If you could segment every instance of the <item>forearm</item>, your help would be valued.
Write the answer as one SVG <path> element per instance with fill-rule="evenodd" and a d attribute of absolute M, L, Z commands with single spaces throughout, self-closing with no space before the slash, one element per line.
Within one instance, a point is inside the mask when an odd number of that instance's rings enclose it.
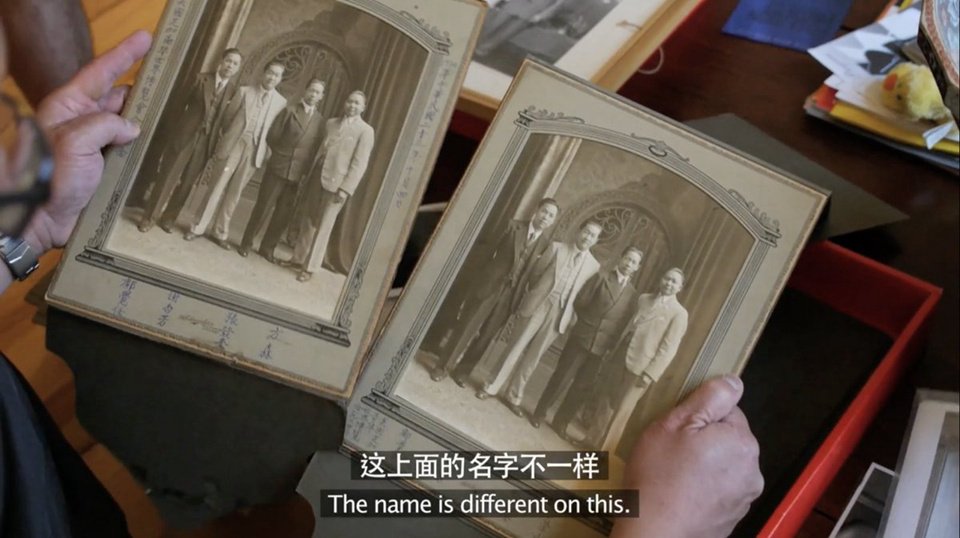
<path fill-rule="evenodd" d="M 3 20 L 10 47 L 10 71 L 27 98 L 35 107 L 48 94 L 67 83 L 79 69 L 91 61 L 93 55 L 91 38 L 86 17 L 80 2 L 76 0 L 1 0 L 0 5 L 0 16 Z"/>

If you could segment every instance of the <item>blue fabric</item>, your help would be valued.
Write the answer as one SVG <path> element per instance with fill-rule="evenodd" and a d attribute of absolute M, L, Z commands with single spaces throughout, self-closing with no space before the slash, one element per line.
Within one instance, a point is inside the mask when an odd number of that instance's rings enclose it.
<path fill-rule="evenodd" d="M 0 354 L 0 535 L 4 538 L 44 538 L 129 537 L 124 516 L 108 493 L 92 474 L 78 454 L 68 444 L 40 401 L 20 374 L 5 358 Z"/>
<path fill-rule="evenodd" d="M 724 33 L 760 42 L 803 51 L 833 39 L 836 35 L 853 1 L 851 0 L 741 0 L 723 28 Z"/>

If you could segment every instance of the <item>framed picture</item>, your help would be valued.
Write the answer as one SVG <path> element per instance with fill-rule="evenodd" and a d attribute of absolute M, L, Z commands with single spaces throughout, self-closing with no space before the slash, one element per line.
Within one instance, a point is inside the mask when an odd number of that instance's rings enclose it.
<path fill-rule="evenodd" d="M 885 509 L 889 491 L 896 477 L 896 473 L 875 463 L 871 463 L 863 478 L 836 523 L 828 538 L 844 538 L 852 536 L 876 536 L 879 530 L 881 520 Z"/>
<path fill-rule="evenodd" d="M 113 150 L 107 158 L 103 182 L 80 223 L 48 296 L 57 306 L 317 392 L 346 396 L 353 384 L 449 119 L 485 7 L 474 0 L 295 0 L 279 4 L 265 0 L 171 0 L 156 34 L 154 46 L 144 63 L 126 115 L 143 125 L 143 134 L 134 144 Z"/>
<path fill-rule="evenodd" d="M 957 516 L 957 507 L 960 496 L 960 395 L 955 392 L 920 390 L 915 399 L 911 424 L 905 437 L 898 465 L 898 476 L 887 498 L 888 509 L 884 513 L 878 536 L 886 538 L 909 536 L 928 538 L 953 535 L 960 531 L 960 521 Z"/>
<path fill-rule="evenodd" d="M 493 116 L 514 75 L 527 56 L 549 63 L 607 89 L 616 90 L 629 79 L 696 7 L 702 0 L 490 0 L 490 5 L 464 85 L 459 108 L 477 117 L 488 119 Z"/>
<path fill-rule="evenodd" d="M 348 450 L 596 451 L 609 452 L 610 478 L 606 483 L 526 481 L 511 486 L 577 490 L 619 485 L 627 452 L 643 427 L 707 378 L 741 370 L 828 196 L 822 192 L 646 110 L 541 63 L 525 62 L 374 350 L 349 404 L 345 444 Z M 595 536 L 604 528 L 593 523 L 518 518 L 486 522 L 505 534 L 517 536 Z"/>

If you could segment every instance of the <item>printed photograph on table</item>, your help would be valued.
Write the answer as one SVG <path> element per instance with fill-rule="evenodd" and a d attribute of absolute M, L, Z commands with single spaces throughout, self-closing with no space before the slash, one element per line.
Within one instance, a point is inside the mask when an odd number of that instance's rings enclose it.
<path fill-rule="evenodd" d="M 584 0 L 573 2 L 565 0 L 494 0 L 489 3 L 491 7 L 487 15 L 475 53 L 475 60 L 502 73 L 513 76 L 528 54 L 551 63 L 556 62 L 603 19 L 622 0 Z"/>
<path fill-rule="evenodd" d="M 610 478 L 606 482 L 535 480 L 524 487 L 578 489 L 619 486 L 628 452 L 641 430 L 707 377 L 741 371 L 769 313 L 827 198 L 825 193 L 716 144 L 672 122 L 539 63 L 527 61 L 501 108 L 362 374 L 348 410 L 346 446 L 358 450 L 440 449 L 504 451 L 608 451 Z M 522 522 L 505 523 L 511 535 L 522 536 Z"/>
<path fill-rule="evenodd" d="M 660 45 L 702 0 L 491 0 L 464 87 L 463 95 L 468 113 L 491 118 L 524 59 L 528 56 L 554 65 L 609 89 L 617 89 L 649 58 L 655 55 Z"/>
<path fill-rule="evenodd" d="M 106 270 L 140 285 L 120 308 L 82 288 L 74 282 L 59 281 L 52 295 L 74 309 L 90 310 L 132 329 L 158 333 L 155 337 L 218 355 L 251 360 L 250 367 L 276 372 L 292 383 L 309 385 L 331 374 L 315 362 L 336 361 L 331 384 L 339 391 L 349 389 L 375 322 L 443 134 L 485 9 L 479 1 L 349 0 L 208 0 L 200 3 L 180 0 L 169 3 L 127 112 L 143 125 L 143 135 L 134 143 L 111 154 L 102 187 L 86 215 L 70 256 L 87 271 Z M 166 303 L 167 293 L 148 300 L 142 284 L 179 294 L 174 311 L 154 320 L 147 304 Z M 236 326 L 237 338 L 223 339 L 225 318 Z M 249 334 L 268 335 L 271 341 L 243 340 Z"/>

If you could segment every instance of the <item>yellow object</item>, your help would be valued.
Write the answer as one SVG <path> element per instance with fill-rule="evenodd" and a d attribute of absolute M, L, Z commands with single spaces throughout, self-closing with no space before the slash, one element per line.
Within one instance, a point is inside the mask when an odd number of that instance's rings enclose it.
<path fill-rule="evenodd" d="M 901 129 L 890 122 L 871 113 L 857 107 L 838 101 L 829 112 L 831 116 L 841 121 L 854 125 L 892 140 L 920 147 L 926 147 L 925 141 L 921 135 Z M 943 139 L 931 149 L 953 155 L 960 155 L 960 144 L 955 141 Z"/>
<path fill-rule="evenodd" d="M 882 94 L 883 104 L 889 109 L 906 114 L 910 118 L 916 120 L 931 120 L 939 123 L 952 120 L 950 112 L 945 106 L 931 71 L 928 67 L 906 61 L 894 67 L 883 81 Z"/>

